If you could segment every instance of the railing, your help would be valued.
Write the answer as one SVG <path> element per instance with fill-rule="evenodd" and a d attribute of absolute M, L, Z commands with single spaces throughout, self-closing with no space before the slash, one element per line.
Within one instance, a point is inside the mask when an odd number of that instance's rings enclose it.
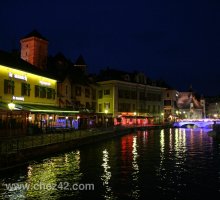
<path fill-rule="evenodd" d="M 106 133 L 114 130 L 113 126 L 108 128 L 95 129 L 81 130 L 71 131 L 63 128 L 62 132 L 53 133 L 47 134 L 43 134 L 28 136 L 20 137 L 18 138 L 4 139 L 0 141 L 0 155 L 2 154 L 6 154 L 15 153 L 21 150 L 26 149 L 37 147 L 44 146 L 52 144 L 60 143 L 73 140 L 75 139 L 93 136 Z"/>

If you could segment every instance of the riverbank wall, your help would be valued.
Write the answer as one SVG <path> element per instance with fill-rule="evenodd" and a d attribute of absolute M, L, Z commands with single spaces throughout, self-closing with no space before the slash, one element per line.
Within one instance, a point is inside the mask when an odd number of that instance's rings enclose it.
<path fill-rule="evenodd" d="M 107 130 L 100 132 L 102 133 L 96 134 L 89 134 L 88 136 L 84 137 L 80 137 L 68 140 L 65 140 L 61 142 L 54 143 L 41 146 L 32 146 L 31 148 L 17 149 L 16 151 L 12 152 L 4 153 L 0 155 L 0 173 L 6 171 L 4 170 L 9 170 L 22 165 L 34 159 L 36 159 L 41 158 L 71 150 L 81 147 L 81 146 L 90 144 L 98 142 L 112 138 L 121 136 L 140 130 L 144 131 L 142 130 L 158 129 L 165 128 L 164 126 L 149 126 L 145 127 L 132 127 L 114 128 Z"/>

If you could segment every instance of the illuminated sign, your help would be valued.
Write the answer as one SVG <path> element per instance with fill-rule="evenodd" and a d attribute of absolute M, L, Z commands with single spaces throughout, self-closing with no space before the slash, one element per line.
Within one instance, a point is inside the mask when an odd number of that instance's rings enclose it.
<path fill-rule="evenodd" d="M 50 82 L 40 81 L 41 86 L 42 85 L 49 86 L 52 84 Z"/>
<path fill-rule="evenodd" d="M 9 72 L 9 77 L 13 78 L 14 76 L 14 78 L 27 81 L 27 76 L 26 75 L 22 75 L 14 74 L 11 72 Z"/>
<path fill-rule="evenodd" d="M 22 97 L 13 96 L 12 98 L 13 100 L 24 101 L 24 97 L 20 96 Z"/>

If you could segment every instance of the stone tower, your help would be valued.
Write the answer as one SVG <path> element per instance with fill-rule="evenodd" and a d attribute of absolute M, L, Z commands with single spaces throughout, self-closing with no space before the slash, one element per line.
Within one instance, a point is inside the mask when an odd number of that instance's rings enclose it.
<path fill-rule="evenodd" d="M 48 47 L 48 43 L 47 39 L 43 37 L 40 33 L 35 30 L 33 30 L 33 31 L 24 37 L 20 40 L 21 46 L 21 58 L 26 61 L 30 63 L 40 69 L 45 70 L 47 65 Z"/>

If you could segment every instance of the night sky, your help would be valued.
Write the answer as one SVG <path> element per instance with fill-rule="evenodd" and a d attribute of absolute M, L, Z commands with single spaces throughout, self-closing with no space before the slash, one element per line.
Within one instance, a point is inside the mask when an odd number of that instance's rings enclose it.
<path fill-rule="evenodd" d="M 60 51 L 68 58 L 74 62 L 81 53 L 89 67 L 89 72 L 96 73 L 101 69 L 108 67 L 127 71 L 131 72 L 135 70 L 143 72 L 152 79 L 158 79 L 162 78 L 179 91 L 186 91 L 191 84 L 196 92 L 206 95 L 220 95 L 220 0 L 186 0 L 182 1 L 172 0 L 110 0 L 112 1 L 98 0 L 94 1 L 90 0 L 52 0 L 38 0 L 34 1 L 30 0 L 9 0 L 0 2 L 0 50 L 10 51 L 15 48 L 19 49 L 20 45 L 19 40 L 34 29 L 38 30 L 49 42 L 49 55 L 54 55 Z"/>

